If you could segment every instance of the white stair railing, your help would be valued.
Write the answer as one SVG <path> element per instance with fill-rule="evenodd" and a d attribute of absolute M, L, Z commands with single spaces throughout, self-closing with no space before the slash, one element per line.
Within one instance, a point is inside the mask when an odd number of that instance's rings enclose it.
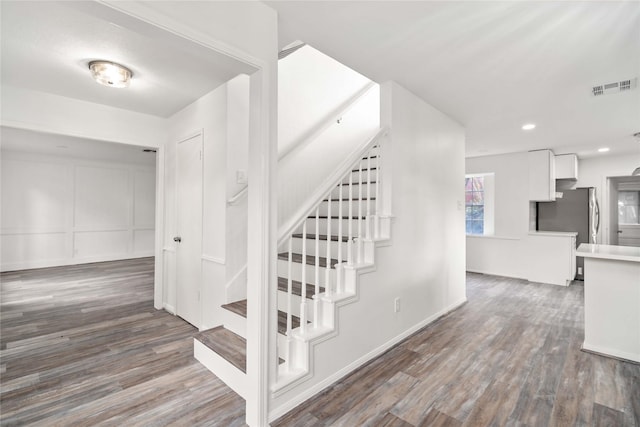
<path fill-rule="evenodd" d="M 351 267 L 361 265 L 365 262 L 364 243 L 378 237 L 376 217 L 380 215 L 380 172 L 381 166 L 380 147 L 382 130 L 364 148 L 358 158 L 336 184 L 295 227 L 294 232 L 285 240 L 287 256 L 281 258 L 287 265 L 279 270 L 281 274 L 286 271 L 287 276 L 286 299 L 286 333 L 285 348 L 279 348 L 277 353 L 285 359 L 285 364 L 278 369 L 279 376 L 292 374 L 300 371 L 306 363 L 300 359 L 306 352 L 296 351 L 294 341 L 298 339 L 306 340 L 310 337 L 326 332 L 331 325 L 329 319 L 323 319 L 323 302 L 345 297 L 347 290 L 342 273 L 345 265 Z M 292 301 L 300 297 L 299 318 L 299 326 L 295 327 Z M 312 285 L 314 290 L 311 317 L 307 301 L 307 285 Z M 300 280 L 300 292 L 294 295 L 294 282 Z M 372 172 L 372 159 L 375 159 L 375 181 Z M 333 216 L 332 211 L 337 200 L 337 215 Z M 300 256 L 300 268 L 296 267 L 298 251 Z M 315 245 L 308 246 L 308 241 L 315 238 Z M 353 174 L 357 172 L 357 179 L 355 183 Z M 358 191 L 354 191 L 354 185 L 358 185 Z M 337 221 L 337 227 L 333 227 L 333 221 Z M 296 239 L 300 240 L 297 245 L 293 244 Z M 348 187 L 346 198 L 344 187 Z M 346 237 L 344 231 L 345 224 L 347 226 Z M 321 244 L 321 240 L 325 242 L 325 248 Z M 314 256 L 308 255 L 311 249 Z M 337 235 L 332 235 L 337 229 Z"/>

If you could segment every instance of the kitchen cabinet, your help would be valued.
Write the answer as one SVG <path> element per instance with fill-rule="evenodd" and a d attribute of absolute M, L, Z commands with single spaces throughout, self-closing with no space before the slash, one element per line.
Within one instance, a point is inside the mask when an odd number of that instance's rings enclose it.
<path fill-rule="evenodd" d="M 528 151 L 529 179 L 529 201 L 555 201 L 555 196 L 556 192 L 555 159 L 554 153 L 551 150 L 546 149 L 542 150 Z"/>
<path fill-rule="evenodd" d="M 562 155 L 555 155 L 555 179 L 565 179 L 578 180 L 578 159 L 576 154 L 566 154 Z"/>

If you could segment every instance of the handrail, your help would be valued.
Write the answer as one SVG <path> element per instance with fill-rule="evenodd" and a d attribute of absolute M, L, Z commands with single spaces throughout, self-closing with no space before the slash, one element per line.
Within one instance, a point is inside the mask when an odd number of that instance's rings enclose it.
<path fill-rule="evenodd" d="M 377 133 L 359 150 L 344 161 L 342 167 L 339 168 L 337 173 L 332 176 L 336 177 L 330 181 L 326 181 L 323 187 L 317 192 L 317 196 L 302 215 L 298 216 L 298 220 L 294 223 L 290 224 L 283 229 L 278 230 L 278 236 L 277 247 L 280 249 L 296 228 L 297 228 L 315 211 L 317 207 L 323 200 L 328 192 L 338 185 L 347 173 L 355 167 L 366 153 L 374 146 L 379 139 L 387 133 L 387 128 L 384 127 L 379 129 Z"/>
<path fill-rule="evenodd" d="M 226 201 L 228 205 L 233 205 L 238 202 L 241 198 L 247 195 L 248 191 L 248 185 L 247 185 L 242 189 L 235 195 Z"/>

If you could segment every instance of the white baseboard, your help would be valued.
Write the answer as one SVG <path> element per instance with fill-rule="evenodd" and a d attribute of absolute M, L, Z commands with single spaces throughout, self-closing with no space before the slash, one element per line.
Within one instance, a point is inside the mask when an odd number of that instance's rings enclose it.
<path fill-rule="evenodd" d="M 366 354 L 315 385 L 299 393 L 292 399 L 269 412 L 269 423 L 274 421 L 305 401 L 314 396 L 360 367 L 374 358 L 380 355 L 421 329 L 443 316 L 463 305 L 467 301 L 466 297 L 432 315 Z"/>
<path fill-rule="evenodd" d="M 64 266 L 103 262 L 153 257 L 155 254 L 155 250 L 132 254 L 122 254 L 102 256 L 98 256 L 79 258 L 30 261 L 24 261 L 4 264 L 0 266 L 0 271 L 3 272 L 23 270 L 44 268 Z"/>
<path fill-rule="evenodd" d="M 640 354 L 636 353 L 631 353 L 623 351 L 599 346 L 595 346 L 584 342 L 581 348 L 585 351 L 595 353 L 607 357 L 612 357 L 617 359 L 621 359 L 632 362 L 636 363 L 640 363 Z"/>
<path fill-rule="evenodd" d="M 511 278 L 521 280 L 525 280 L 529 280 L 525 278 L 520 276 L 509 275 L 502 273 L 490 271 L 489 270 L 477 269 L 468 268 L 467 267 L 466 272 L 473 273 L 475 273 L 494 276 L 501 277 Z"/>

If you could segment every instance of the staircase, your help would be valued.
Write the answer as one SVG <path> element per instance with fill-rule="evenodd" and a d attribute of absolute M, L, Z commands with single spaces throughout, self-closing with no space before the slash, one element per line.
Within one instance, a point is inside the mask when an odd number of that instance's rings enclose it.
<path fill-rule="evenodd" d="M 362 150 L 352 165 L 346 169 L 343 177 L 299 222 L 292 233 L 281 240 L 278 257 L 277 304 L 277 338 L 278 359 L 277 380 L 271 387 L 274 397 L 295 387 L 313 375 L 312 354 L 314 344 L 327 340 L 337 333 L 340 306 L 357 301 L 358 275 L 374 269 L 375 242 L 388 239 L 388 219 L 381 221 L 380 210 L 381 153 L 379 142 L 381 130 Z M 194 339 L 194 356 L 240 395 L 246 397 L 246 333 L 247 299 L 223 305 L 224 317 L 223 325 L 200 333 Z"/>

